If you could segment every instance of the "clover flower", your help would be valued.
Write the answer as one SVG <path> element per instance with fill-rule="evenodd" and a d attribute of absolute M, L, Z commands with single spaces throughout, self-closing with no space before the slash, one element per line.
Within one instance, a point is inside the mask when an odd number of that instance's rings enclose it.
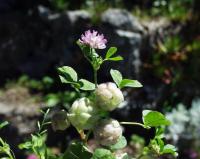
<path fill-rule="evenodd" d="M 36 155 L 32 154 L 28 156 L 27 159 L 38 159 L 38 157 Z"/>
<path fill-rule="evenodd" d="M 107 111 L 111 111 L 118 107 L 120 103 L 122 103 L 124 101 L 124 97 L 120 89 L 118 88 L 117 88 L 116 84 L 115 84 L 111 82 L 107 82 L 109 83 L 105 83 L 98 85 L 97 89 L 95 90 L 96 100 L 96 104 L 103 110 Z"/>
<path fill-rule="evenodd" d="M 68 114 L 67 114 L 70 121 L 73 126 L 80 130 L 86 130 L 92 128 L 99 118 L 98 116 L 98 112 L 96 108 L 95 108 L 93 103 L 87 98 L 81 98 L 79 99 L 78 99 L 73 103 L 71 108 L 70 109 Z"/>
<path fill-rule="evenodd" d="M 121 137 L 122 133 L 122 128 L 117 120 L 111 119 L 104 119 L 100 121 L 94 129 L 94 134 L 95 138 L 101 145 L 108 146 L 112 145 L 117 143 L 118 139 Z"/>
<path fill-rule="evenodd" d="M 106 48 L 106 46 L 107 40 L 105 39 L 103 34 L 99 34 L 98 32 L 94 30 L 92 31 L 89 30 L 87 31 L 83 34 L 82 33 L 80 40 L 79 38 L 80 43 L 90 46 L 91 48 L 98 49 L 102 49 Z"/>

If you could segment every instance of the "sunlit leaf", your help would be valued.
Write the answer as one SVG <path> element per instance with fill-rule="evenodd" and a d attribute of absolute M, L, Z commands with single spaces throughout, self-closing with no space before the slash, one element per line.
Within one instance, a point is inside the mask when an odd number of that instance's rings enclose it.
<path fill-rule="evenodd" d="M 80 79 L 79 81 L 81 84 L 81 85 L 80 89 L 83 90 L 94 90 L 95 88 L 95 84 L 89 81 L 84 79 Z"/>
<path fill-rule="evenodd" d="M 78 78 L 76 71 L 72 68 L 68 66 L 62 66 L 64 67 L 60 67 L 57 69 L 61 80 L 64 84 L 65 83 L 77 82 Z"/>
<path fill-rule="evenodd" d="M 170 125 L 170 121 L 166 119 L 166 117 L 161 113 L 156 111 L 144 110 L 143 113 L 143 119 L 144 125 L 151 127 L 154 127 L 166 125 Z"/>
<path fill-rule="evenodd" d="M 115 57 L 109 58 L 106 60 L 113 61 L 119 61 L 123 60 L 123 57 L 121 56 L 117 56 Z"/>
<path fill-rule="evenodd" d="M 106 54 L 106 59 L 108 59 L 109 58 L 117 52 L 117 48 L 115 47 L 110 47 Z"/>
<path fill-rule="evenodd" d="M 123 79 L 120 84 L 120 88 L 127 87 L 142 87 L 142 85 L 139 81 L 135 80 L 127 79 Z"/>
<path fill-rule="evenodd" d="M 122 80 L 122 74 L 117 70 L 112 69 L 111 68 L 110 73 L 112 77 L 112 78 L 117 85 L 119 87 Z"/>

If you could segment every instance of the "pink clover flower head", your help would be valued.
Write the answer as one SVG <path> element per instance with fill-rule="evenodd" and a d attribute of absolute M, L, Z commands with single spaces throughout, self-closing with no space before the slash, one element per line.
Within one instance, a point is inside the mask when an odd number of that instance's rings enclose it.
<path fill-rule="evenodd" d="M 27 159 L 38 159 L 36 155 L 32 154 L 28 156 Z"/>
<path fill-rule="evenodd" d="M 107 40 L 105 39 L 103 34 L 99 34 L 98 32 L 94 30 L 92 31 L 89 30 L 87 31 L 83 34 L 82 33 L 80 40 L 79 38 L 80 43 L 90 46 L 91 48 L 98 49 L 105 49 L 106 47 Z"/>

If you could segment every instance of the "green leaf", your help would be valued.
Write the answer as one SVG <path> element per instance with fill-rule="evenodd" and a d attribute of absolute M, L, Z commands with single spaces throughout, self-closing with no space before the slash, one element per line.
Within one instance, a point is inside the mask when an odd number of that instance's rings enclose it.
<path fill-rule="evenodd" d="M 27 142 L 19 144 L 18 148 L 19 146 L 19 149 L 29 149 L 33 146 L 31 142 L 29 141 L 27 141 Z"/>
<path fill-rule="evenodd" d="M 95 84 L 89 81 L 84 79 L 80 79 L 79 81 L 81 86 L 80 89 L 83 90 L 94 90 L 95 88 Z"/>
<path fill-rule="evenodd" d="M 157 127 L 156 130 L 156 137 L 163 138 L 164 136 L 164 128 L 162 127 Z"/>
<path fill-rule="evenodd" d="M 156 127 L 161 126 L 170 125 L 170 121 L 166 119 L 164 115 L 161 113 L 156 111 L 144 110 L 143 113 L 143 122 L 145 126 Z"/>
<path fill-rule="evenodd" d="M 160 138 L 156 138 L 156 140 L 160 148 L 160 152 L 161 151 L 164 149 L 164 145 L 165 145 L 163 140 Z"/>
<path fill-rule="evenodd" d="M 108 59 L 109 58 L 117 52 L 117 48 L 115 47 L 110 47 L 106 54 L 106 59 Z"/>
<path fill-rule="evenodd" d="M 90 159 L 92 157 L 92 153 L 90 152 L 89 151 L 86 146 L 85 147 L 82 143 L 78 142 L 73 142 L 65 152 L 63 156 L 63 159 Z"/>
<path fill-rule="evenodd" d="M 5 122 L 0 123 L 0 129 L 1 129 L 9 124 L 9 122 L 7 121 L 3 121 Z"/>
<path fill-rule="evenodd" d="M 110 149 L 114 151 L 115 150 L 121 149 L 125 147 L 126 147 L 127 143 L 127 141 L 125 137 L 123 136 L 121 136 L 116 144 L 115 144 L 111 146 L 110 145 Z"/>
<path fill-rule="evenodd" d="M 115 159 L 111 151 L 107 149 L 101 148 L 97 148 L 99 149 L 96 149 L 93 155 L 92 159 Z"/>
<path fill-rule="evenodd" d="M 122 80 L 122 74 L 117 70 L 112 69 L 111 68 L 110 73 L 112 77 L 112 78 L 117 85 L 119 87 Z"/>
<path fill-rule="evenodd" d="M 72 68 L 68 66 L 62 66 L 64 67 L 60 67 L 57 69 L 62 83 L 70 83 L 77 82 L 78 78 L 76 71 Z"/>
<path fill-rule="evenodd" d="M 106 59 L 109 61 L 119 61 L 123 60 L 123 57 L 121 56 L 118 56 L 110 58 Z"/>
<path fill-rule="evenodd" d="M 142 87 L 142 85 L 139 81 L 135 80 L 127 79 L 123 79 L 121 82 L 119 87 L 121 88 L 126 87 Z"/>
<path fill-rule="evenodd" d="M 178 155 L 176 151 L 177 151 L 176 147 L 170 144 L 166 144 L 168 145 L 165 145 L 163 149 L 162 154 L 173 154 L 171 155 L 177 156 Z"/>

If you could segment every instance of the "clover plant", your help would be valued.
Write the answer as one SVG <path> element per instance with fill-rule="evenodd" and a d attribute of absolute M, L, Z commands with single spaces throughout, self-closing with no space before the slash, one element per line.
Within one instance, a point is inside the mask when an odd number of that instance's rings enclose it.
<path fill-rule="evenodd" d="M 38 159 L 131 159 L 132 157 L 127 153 L 119 153 L 119 151 L 127 146 L 127 141 L 123 134 L 123 130 L 122 125 L 142 126 L 145 129 L 155 128 L 155 136 L 143 150 L 138 158 L 158 158 L 165 154 L 170 154 L 176 158 L 177 154 L 176 149 L 173 145 L 165 144 L 164 139 L 164 127 L 170 125 L 170 121 L 166 119 L 164 115 L 157 111 L 145 110 L 143 112 L 143 123 L 118 121 L 110 117 L 109 113 L 118 108 L 124 100 L 122 89 L 125 87 L 130 87 L 134 88 L 138 87 L 142 87 L 142 85 L 139 81 L 125 78 L 122 75 L 118 70 L 111 69 L 110 72 L 113 82 L 102 83 L 98 84 L 98 72 L 104 62 L 112 61 L 116 62 L 124 59 L 120 56 L 117 55 L 117 47 L 110 47 L 104 56 L 100 55 L 97 51 L 100 49 L 105 49 L 107 42 L 103 34 L 100 34 L 96 31 L 87 30 L 81 37 L 77 42 L 77 43 L 86 59 L 91 65 L 94 74 L 94 81 L 89 81 L 78 76 L 78 74 L 71 66 L 62 66 L 57 69 L 60 79 L 63 84 L 70 84 L 79 94 L 83 91 L 87 91 L 87 96 L 76 99 L 68 110 L 62 110 L 59 112 L 54 113 L 51 123 L 54 130 L 66 130 L 70 125 L 74 127 L 80 135 L 80 139 L 72 142 L 63 154 L 57 155 L 52 154 L 48 149 L 45 143 L 45 139 L 47 132 L 44 127 L 50 123 L 47 119 L 48 111 L 44 113 L 44 119 L 40 124 L 38 121 L 38 133 L 32 135 L 32 139 L 18 146 L 22 149 L 26 149 L 35 154 Z M 91 149 L 88 141 L 93 135 L 97 146 L 95 149 Z"/>
<path fill-rule="evenodd" d="M 141 126 L 146 129 L 155 128 L 155 137 L 150 142 L 148 146 L 144 148 L 140 158 L 150 155 L 155 157 L 155 158 L 164 154 L 172 154 L 175 158 L 177 155 L 176 149 L 173 145 L 165 144 L 163 138 L 164 127 L 170 125 L 170 121 L 166 119 L 164 115 L 157 111 L 143 110 L 143 123 L 118 121 L 109 117 L 110 112 L 118 108 L 120 104 L 125 100 L 121 89 L 125 87 L 142 87 L 142 85 L 139 81 L 125 78 L 122 75 L 118 70 L 111 69 L 110 72 L 113 82 L 101 83 L 100 85 L 98 82 L 97 74 L 102 64 L 108 61 L 115 61 L 113 62 L 124 60 L 121 56 L 116 55 L 117 51 L 117 47 L 110 47 L 104 57 L 96 52 L 100 49 L 105 49 L 107 41 L 102 33 L 101 35 L 96 31 L 91 31 L 89 30 L 80 36 L 82 37 L 76 42 L 82 51 L 85 58 L 90 63 L 94 73 L 94 82 L 79 78 L 75 70 L 69 66 L 63 66 L 58 68 L 58 72 L 62 83 L 71 85 L 77 92 L 86 91 L 90 92 L 89 96 L 75 100 L 70 109 L 66 112 L 66 116 L 73 127 L 75 127 L 80 136 L 81 140 L 73 142 L 64 154 L 62 158 L 71 159 L 81 158 L 88 159 L 127 159 L 132 158 L 127 153 L 119 154 L 115 152 L 127 146 L 126 138 L 123 135 L 122 125 L 136 125 Z M 87 143 L 89 137 L 92 132 L 94 134 L 94 138 L 98 146 L 99 147 L 91 151 Z"/>

